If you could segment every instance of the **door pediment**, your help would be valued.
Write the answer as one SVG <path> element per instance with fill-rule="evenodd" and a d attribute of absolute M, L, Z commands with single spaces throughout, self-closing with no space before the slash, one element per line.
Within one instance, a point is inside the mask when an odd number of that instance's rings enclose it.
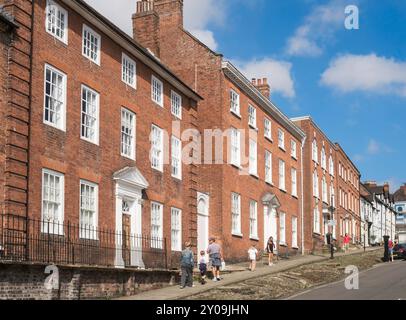
<path fill-rule="evenodd" d="M 276 208 L 279 208 L 281 205 L 279 200 L 276 195 L 271 193 L 267 193 L 262 197 L 262 201 L 264 205 L 269 206 Z"/>
<path fill-rule="evenodd" d="M 120 170 L 113 174 L 113 179 L 118 183 L 123 183 L 135 188 L 143 190 L 148 188 L 149 187 L 149 183 L 148 182 L 139 170 L 135 167 L 127 167 Z"/>

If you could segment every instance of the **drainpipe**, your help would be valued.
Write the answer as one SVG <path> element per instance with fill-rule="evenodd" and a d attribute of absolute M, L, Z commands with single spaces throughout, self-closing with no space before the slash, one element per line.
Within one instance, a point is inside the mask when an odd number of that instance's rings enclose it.
<path fill-rule="evenodd" d="M 305 253 L 304 244 L 305 243 L 304 238 L 304 197 L 303 192 L 304 188 L 304 184 L 303 179 L 304 181 L 303 174 L 303 152 L 305 144 L 306 138 L 305 136 L 302 141 L 301 148 L 301 243 L 302 241 L 301 247 L 302 255 L 306 254 Z"/>

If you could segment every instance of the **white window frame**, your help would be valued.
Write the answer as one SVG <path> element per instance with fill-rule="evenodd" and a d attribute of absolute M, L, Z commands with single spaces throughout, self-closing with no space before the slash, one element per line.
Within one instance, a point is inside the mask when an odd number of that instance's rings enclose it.
<path fill-rule="evenodd" d="M 264 121 L 264 135 L 268 140 L 273 141 L 272 136 L 272 121 L 267 118 L 265 118 Z"/>
<path fill-rule="evenodd" d="M 319 199 L 320 196 L 319 191 L 319 187 L 318 174 L 316 168 L 313 173 L 313 195 L 314 197 Z"/>
<path fill-rule="evenodd" d="M 278 129 L 278 146 L 280 149 L 285 150 L 285 134 L 283 130 L 282 129 Z"/>
<path fill-rule="evenodd" d="M 231 206 L 232 226 L 231 231 L 232 229 L 232 235 L 241 236 L 242 236 L 241 229 L 241 198 L 240 194 L 235 193 L 231 193 Z"/>
<path fill-rule="evenodd" d="M 134 60 L 124 53 L 122 53 L 122 81 L 127 85 L 135 89 L 136 89 L 137 85 L 137 70 L 136 63 Z M 133 73 L 131 76 L 131 67 L 133 69 Z M 132 76 L 132 80 L 131 82 L 131 78 Z"/>
<path fill-rule="evenodd" d="M 51 170 L 43 168 L 42 171 L 42 183 L 41 190 L 42 194 L 41 199 L 41 232 L 46 233 L 60 235 L 64 234 L 63 226 L 64 220 L 65 191 L 64 180 L 64 174 Z M 45 175 L 53 176 L 55 182 L 55 178 L 59 178 L 59 200 L 57 201 L 49 199 L 50 194 L 48 195 L 48 199 L 45 200 Z M 47 204 L 47 206 L 52 205 L 58 205 L 57 217 L 50 218 L 46 219 L 45 214 L 45 201 Z M 58 191 L 54 189 L 54 192 Z M 48 185 L 48 190 L 50 187 Z M 55 198 L 56 194 L 54 193 Z"/>
<path fill-rule="evenodd" d="M 230 90 L 230 111 L 239 117 L 241 117 L 240 112 L 240 96 L 235 90 L 231 89 Z"/>
<path fill-rule="evenodd" d="M 296 161 L 297 159 L 297 145 L 296 141 L 292 140 L 291 141 L 291 157 L 295 159 Z"/>
<path fill-rule="evenodd" d="M 174 116 L 181 120 L 182 118 L 182 96 L 175 92 L 176 91 L 171 90 L 171 111 Z"/>
<path fill-rule="evenodd" d="M 321 165 L 322 169 L 327 170 L 327 158 L 326 153 L 324 145 L 322 148 L 321 157 Z"/>
<path fill-rule="evenodd" d="M 235 166 L 240 167 L 241 165 L 241 133 L 238 129 L 234 128 L 231 128 L 230 135 L 231 135 L 230 140 L 230 149 L 231 147 L 230 154 L 230 158 L 231 156 L 230 163 Z"/>
<path fill-rule="evenodd" d="M 293 196 L 296 197 L 298 196 L 297 183 L 297 170 L 295 168 L 291 168 L 291 171 L 292 193 Z"/>
<path fill-rule="evenodd" d="M 174 136 L 172 136 L 171 141 L 171 154 L 172 158 L 171 165 L 172 163 L 172 168 L 171 173 L 172 171 L 172 177 L 173 177 L 180 180 L 182 179 L 182 144 L 181 140 Z"/>
<path fill-rule="evenodd" d="M 177 252 L 183 251 L 182 250 L 182 210 L 177 208 L 171 208 L 171 250 Z"/>
<path fill-rule="evenodd" d="M 45 64 L 44 73 L 44 99 L 43 116 L 43 120 L 44 124 L 48 125 L 63 131 L 66 132 L 66 119 L 67 85 L 67 78 L 66 74 L 48 64 Z M 47 73 L 48 69 L 51 73 L 51 84 L 52 82 L 52 78 L 54 73 L 58 78 L 58 76 L 62 77 L 62 89 L 64 91 L 60 94 L 58 94 L 58 98 L 52 97 L 51 92 L 47 93 Z M 58 101 L 57 103 L 60 104 L 60 108 L 59 115 L 60 119 L 59 122 L 54 123 L 46 119 L 46 111 L 47 99 Z M 56 118 L 56 111 L 54 116 Z M 59 88 L 56 90 L 60 90 Z"/>
<path fill-rule="evenodd" d="M 316 163 L 318 163 L 318 150 L 317 141 L 315 138 L 312 143 L 312 160 Z"/>
<path fill-rule="evenodd" d="M 258 205 L 256 201 L 252 200 L 250 202 L 250 238 L 256 240 L 258 239 Z"/>
<path fill-rule="evenodd" d="M 329 172 L 331 176 L 334 176 L 334 161 L 332 155 L 330 155 L 329 160 Z"/>
<path fill-rule="evenodd" d="M 152 75 L 151 80 L 151 97 L 152 101 L 159 105 L 159 106 L 164 107 L 164 89 L 163 82 L 156 77 L 157 76 Z"/>
<path fill-rule="evenodd" d="M 272 154 L 270 151 L 266 150 L 265 151 L 265 182 L 270 183 L 268 184 L 273 184 L 273 176 L 272 159 Z"/>
<path fill-rule="evenodd" d="M 298 248 L 298 218 L 295 216 L 293 216 L 292 219 L 292 248 Z"/>
<path fill-rule="evenodd" d="M 53 36 L 55 38 L 67 45 L 68 43 L 68 29 L 69 31 L 68 24 L 68 11 L 63 8 L 58 4 L 51 0 L 47 0 L 46 13 L 45 26 L 46 32 Z M 63 24 L 64 28 L 63 29 L 56 25 L 55 23 L 56 21 L 53 23 L 49 21 L 50 16 L 50 12 L 48 12 L 52 9 L 55 9 L 55 14 L 58 21 L 59 19 L 59 14 L 63 14 L 64 15 Z M 60 36 L 57 34 L 59 29 L 60 31 L 58 32 L 63 32 L 63 36 Z M 52 26 L 51 31 L 49 28 L 50 24 Z M 56 29 L 53 33 L 52 28 Z"/>
<path fill-rule="evenodd" d="M 163 244 L 162 246 L 163 238 L 163 204 L 156 202 L 151 202 L 151 247 L 157 249 L 163 249 Z"/>
<path fill-rule="evenodd" d="M 248 106 L 248 122 L 249 126 L 250 126 L 255 129 L 257 128 L 257 123 L 256 108 L 250 104 Z"/>
<path fill-rule="evenodd" d="M 97 240 L 98 218 L 98 185 L 94 183 L 84 180 L 80 180 L 79 191 L 79 226 L 80 224 L 79 237 L 83 239 Z M 83 225 L 82 222 L 83 218 L 82 215 L 83 211 L 92 211 L 87 208 L 82 208 L 82 186 L 94 189 L 94 208 L 93 212 L 92 223 L 88 225 Z"/>
<path fill-rule="evenodd" d="M 164 150 L 164 137 L 163 130 L 159 127 L 153 124 L 152 126 L 151 133 L 150 142 L 151 140 L 151 167 L 156 170 L 163 172 Z M 158 135 L 154 134 L 158 132 Z M 155 140 L 157 137 L 159 140 Z"/>
<path fill-rule="evenodd" d="M 286 165 L 285 161 L 284 161 L 280 159 L 279 162 L 279 189 L 283 191 L 286 191 Z"/>
<path fill-rule="evenodd" d="M 99 34 L 87 25 L 83 23 L 82 34 L 82 55 L 94 63 L 100 66 L 101 58 L 101 38 L 100 34 Z M 92 52 L 89 53 L 85 52 L 85 49 L 90 50 L 95 48 L 86 48 L 85 43 L 85 32 L 89 33 L 92 36 L 97 40 L 97 44 L 98 44 L 95 52 L 96 56 L 96 60 L 91 56 Z"/>
<path fill-rule="evenodd" d="M 252 175 L 257 176 L 258 174 L 258 162 L 257 147 L 257 143 L 255 140 L 251 139 L 250 138 L 249 145 L 249 174 Z"/>
<path fill-rule="evenodd" d="M 323 176 L 322 181 L 322 201 L 328 204 L 329 203 L 328 196 L 327 181 L 325 176 Z"/>
<path fill-rule="evenodd" d="M 286 215 L 284 212 L 280 212 L 279 219 L 279 234 L 280 244 L 282 245 L 286 245 Z"/>
<path fill-rule="evenodd" d="M 313 232 L 319 234 L 320 234 L 320 212 L 318 206 L 317 204 L 313 211 Z"/>
<path fill-rule="evenodd" d="M 99 121 L 100 107 L 100 94 L 94 90 L 90 88 L 85 85 L 81 85 L 81 118 L 80 131 L 81 139 L 85 140 L 92 143 L 99 145 L 99 127 L 100 119 Z M 95 95 L 95 109 L 96 107 L 95 114 L 92 116 L 95 118 L 94 131 L 94 138 L 92 139 L 87 137 L 83 135 L 83 128 L 84 124 L 83 123 L 85 114 L 83 110 L 83 105 L 84 101 L 83 98 L 83 94 L 85 90 L 90 92 L 93 95 Z M 87 116 L 91 116 L 88 111 L 86 114 Z M 89 108 L 89 104 L 87 101 L 87 109 Z"/>
<path fill-rule="evenodd" d="M 121 108 L 121 155 L 132 160 L 136 160 L 136 114 L 129 110 L 125 108 Z M 129 137 L 130 145 L 125 142 L 124 136 Z M 130 149 L 130 154 L 126 153 L 126 149 Z M 126 120 L 130 117 L 130 123 Z"/>

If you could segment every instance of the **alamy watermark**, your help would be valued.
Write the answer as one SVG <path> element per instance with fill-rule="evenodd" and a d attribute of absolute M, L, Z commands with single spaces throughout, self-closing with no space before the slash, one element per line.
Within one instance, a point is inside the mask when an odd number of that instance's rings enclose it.
<path fill-rule="evenodd" d="M 55 265 L 50 265 L 46 267 L 44 272 L 45 274 L 49 274 L 49 276 L 47 276 L 44 282 L 44 285 L 47 290 L 58 290 L 59 288 L 59 270 L 57 266 Z"/>
<path fill-rule="evenodd" d="M 349 275 L 345 280 L 345 288 L 348 290 L 359 290 L 359 268 L 353 265 L 348 265 L 345 270 L 345 274 L 349 274 Z"/>
<path fill-rule="evenodd" d="M 347 7 L 346 5 L 345 12 L 344 10 L 346 17 L 344 23 L 344 25 L 347 30 L 359 30 L 359 8 L 355 5 L 348 5 Z"/>

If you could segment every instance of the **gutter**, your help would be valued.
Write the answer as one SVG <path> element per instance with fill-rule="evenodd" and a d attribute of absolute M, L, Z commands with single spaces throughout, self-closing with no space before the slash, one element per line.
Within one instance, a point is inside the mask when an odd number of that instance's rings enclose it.
<path fill-rule="evenodd" d="M 305 147 L 306 137 L 304 137 L 302 141 L 301 148 L 301 231 L 302 251 L 302 255 L 305 255 L 305 251 L 304 244 L 305 246 L 304 233 L 304 184 L 303 171 L 304 167 L 303 162 L 303 152 Z"/>

